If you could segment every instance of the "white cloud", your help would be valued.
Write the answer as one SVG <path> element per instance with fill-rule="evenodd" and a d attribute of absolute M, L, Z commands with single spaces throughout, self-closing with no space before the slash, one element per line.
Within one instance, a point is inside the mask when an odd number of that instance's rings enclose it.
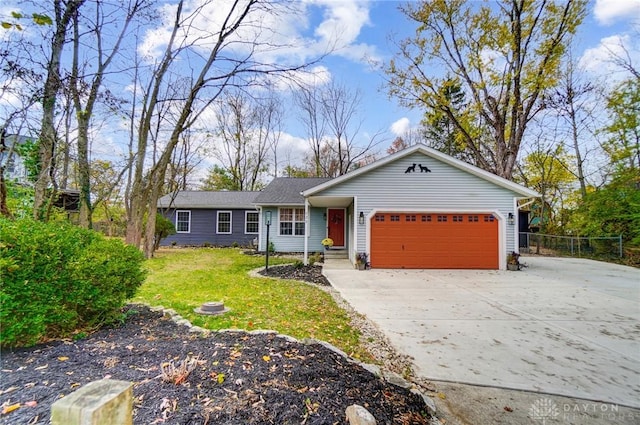
<path fill-rule="evenodd" d="M 317 58 L 328 53 L 344 57 L 354 61 L 363 61 L 367 59 L 379 59 L 375 46 L 356 42 L 364 25 L 370 25 L 369 14 L 369 2 L 358 0 L 341 1 L 325 0 L 312 0 L 304 2 L 295 2 L 284 5 L 279 3 L 270 3 L 266 6 L 254 6 L 249 14 L 243 19 L 243 24 L 227 42 L 227 51 L 242 55 L 252 54 L 254 58 L 266 63 L 278 63 L 282 65 L 302 62 Z M 224 21 L 230 13 L 232 2 L 228 0 L 209 2 L 202 0 L 187 0 L 183 9 L 183 16 L 188 17 L 181 25 L 182 31 L 178 34 L 177 43 L 183 45 L 194 44 L 205 54 L 210 52 L 216 40 L 214 31 L 222 26 Z M 150 61 L 159 58 L 170 39 L 171 31 L 175 19 L 176 5 L 166 4 L 159 11 L 161 18 L 156 28 L 148 30 L 139 48 L 140 53 L 146 56 Z M 310 16 L 320 12 L 323 18 L 314 28 L 310 28 Z M 237 17 L 237 11 L 233 11 L 232 16 Z"/>
<path fill-rule="evenodd" d="M 586 50 L 579 61 L 580 66 L 588 72 L 596 76 L 605 77 L 608 82 L 614 84 L 626 77 L 626 73 L 620 66 L 615 63 L 616 58 L 626 58 L 628 54 L 633 64 L 640 62 L 640 50 L 637 45 L 633 47 L 633 43 L 639 43 L 635 41 L 628 35 L 615 35 L 601 39 L 598 46 Z"/>
<path fill-rule="evenodd" d="M 410 121 L 407 117 L 403 117 L 394 122 L 390 127 L 391 132 L 396 136 L 400 137 L 405 135 L 410 129 Z"/>
<path fill-rule="evenodd" d="M 623 20 L 632 17 L 638 18 L 640 15 L 640 0 L 596 0 L 593 12 L 596 19 L 601 25 L 610 25 L 617 20 Z"/>

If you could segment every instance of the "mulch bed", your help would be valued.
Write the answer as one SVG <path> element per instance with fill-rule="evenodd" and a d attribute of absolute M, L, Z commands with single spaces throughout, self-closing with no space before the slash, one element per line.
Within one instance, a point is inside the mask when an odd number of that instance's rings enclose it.
<path fill-rule="evenodd" d="M 322 266 L 312 265 L 278 265 L 269 267 L 268 271 L 262 270 L 258 271 L 258 273 L 265 276 L 289 279 L 300 280 L 313 283 L 324 286 L 330 286 L 330 283 L 322 273 Z"/>
<path fill-rule="evenodd" d="M 134 382 L 134 424 L 345 424 L 345 409 L 352 404 L 364 405 L 375 417 L 379 424 L 427 424 L 429 420 L 423 400 L 407 390 L 383 381 L 361 367 L 319 344 L 309 345 L 268 334 L 256 335 L 239 332 L 212 333 L 207 337 L 187 332 L 185 326 L 178 325 L 160 313 L 138 305 L 125 308 L 126 321 L 117 328 L 103 329 L 80 341 L 60 341 L 14 352 L 3 352 L 1 360 L 0 403 L 4 409 L 19 402 L 21 407 L 0 416 L 1 424 L 48 424 L 52 402 L 92 381 L 107 378 Z M 178 367 L 188 358 L 196 368 L 187 375 L 179 373 L 163 378 L 163 369 L 171 365 Z"/>

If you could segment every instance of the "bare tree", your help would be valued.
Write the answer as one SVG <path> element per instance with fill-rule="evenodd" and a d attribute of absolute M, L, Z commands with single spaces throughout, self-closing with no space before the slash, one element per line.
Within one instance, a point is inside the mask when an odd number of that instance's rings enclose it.
<path fill-rule="evenodd" d="M 321 94 L 319 88 L 314 85 L 301 85 L 294 95 L 295 102 L 300 112 L 299 117 L 300 122 L 304 125 L 312 152 L 312 161 L 314 165 L 315 176 L 319 177 L 326 174 L 321 165 L 321 155 L 326 128 L 326 124 L 322 110 Z"/>
<path fill-rule="evenodd" d="M 266 32 L 276 30 L 263 28 L 263 14 L 274 13 L 279 4 L 250 0 L 245 2 L 235 1 L 229 4 L 227 10 L 219 2 L 205 1 L 188 11 L 184 11 L 184 1 L 178 2 L 165 48 L 144 88 L 139 113 L 134 169 L 131 181 L 126 240 L 129 244 L 138 245 L 142 239 L 144 216 L 155 217 L 157 200 L 162 192 L 167 168 L 175 150 L 181 139 L 181 135 L 195 124 L 203 112 L 230 86 L 246 87 L 257 82 L 255 77 L 259 75 L 263 77 L 303 69 L 307 64 L 284 65 L 262 60 L 260 52 L 267 49 L 272 52 L 279 47 L 275 41 L 264 39 Z M 214 26 L 206 30 L 199 28 L 198 19 L 203 9 L 215 7 L 217 12 L 225 10 L 223 18 Z M 185 87 L 180 98 L 165 98 L 169 87 L 179 79 L 178 65 L 184 69 L 191 68 L 193 76 L 183 80 Z M 149 258 L 153 253 L 155 226 L 155 220 L 148 219 L 145 229 L 144 251 Z M 173 118 L 163 132 L 154 132 L 152 126 L 168 124 L 160 121 L 161 107 L 169 103 Z M 163 135 L 162 144 L 158 143 L 154 161 L 150 165 L 147 156 L 151 134 Z"/>
<path fill-rule="evenodd" d="M 596 93 L 595 86 L 590 82 L 581 80 L 580 75 L 572 58 L 568 55 L 559 85 L 550 94 L 546 99 L 547 105 L 551 110 L 549 112 L 553 113 L 568 125 L 568 147 L 572 150 L 576 165 L 570 169 L 575 175 L 579 183 L 581 198 L 585 199 L 587 195 L 587 184 L 585 172 L 585 162 L 587 157 L 592 150 L 586 146 L 585 140 L 591 140 L 595 134 L 595 130 L 592 125 L 594 120 L 594 109 L 598 101 L 593 97 Z"/>
<path fill-rule="evenodd" d="M 229 177 L 217 180 L 225 183 L 221 186 L 217 189 L 241 190 L 257 190 L 264 185 L 263 178 L 269 170 L 268 156 L 269 152 L 276 158 L 282 114 L 282 109 L 276 97 L 270 95 L 259 99 L 253 98 L 246 94 L 238 91 L 225 96 L 217 105 L 216 120 L 217 124 L 214 153 L 222 165 L 211 170 L 212 174 L 221 173 Z"/>
<path fill-rule="evenodd" d="M 303 112 L 300 118 L 305 125 L 312 150 L 312 156 L 308 159 L 312 162 L 316 176 L 335 177 L 346 173 L 372 155 L 374 149 L 382 140 L 380 131 L 373 135 L 363 142 L 357 140 L 362 122 L 358 115 L 361 104 L 361 95 L 359 90 L 350 90 L 346 86 L 335 83 L 331 83 L 320 87 L 303 89 L 297 95 L 297 103 Z"/>
<path fill-rule="evenodd" d="M 92 228 L 91 175 L 89 153 L 89 129 L 94 110 L 99 97 L 105 75 L 119 51 L 121 43 L 128 33 L 130 24 L 138 12 L 148 6 L 148 0 L 133 0 L 128 4 L 114 10 L 112 6 L 100 0 L 92 4 L 95 9 L 85 12 L 94 13 L 93 17 L 86 16 L 82 23 L 84 32 L 80 32 L 81 16 L 77 9 L 73 15 L 72 21 L 73 29 L 73 59 L 69 87 L 75 110 L 78 127 L 77 149 L 78 157 L 78 181 L 80 188 L 80 225 L 87 228 Z M 81 43 L 94 49 L 90 64 L 81 65 Z M 119 32 L 115 34 L 109 34 L 108 28 L 118 28 Z M 80 75 L 81 67 L 85 71 L 85 75 Z M 87 66 L 90 70 L 90 76 L 86 72 Z"/>

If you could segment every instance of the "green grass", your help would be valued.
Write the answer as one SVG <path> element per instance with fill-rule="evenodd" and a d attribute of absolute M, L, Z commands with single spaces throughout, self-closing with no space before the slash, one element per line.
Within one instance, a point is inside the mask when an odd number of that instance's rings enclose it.
<path fill-rule="evenodd" d="M 310 285 L 298 281 L 249 277 L 247 271 L 264 266 L 264 257 L 244 255 L 239 249 L 197 248 L 193 249 L 162 249 L 156 252 L 155 258 L 147 261 L 148 277 L 132 301 L 172 308 L 195 325 L 214 330 L 235 328 L 248 330 L 269 329 L 298 338 L 315 338 L 329 342 L 354 357 L 371 362 L 371 357 L 359 343 L 359 332 L 350 326 L 349 317 L 335 302 L 329 294 Z M 194 313 L 193 309 L 208 301 L 222 301 L 231 311 L 222 316 L 204 316 Z M 278 257 L 271 257 L 269 265 L 290 262 L 294 260 Z"/>

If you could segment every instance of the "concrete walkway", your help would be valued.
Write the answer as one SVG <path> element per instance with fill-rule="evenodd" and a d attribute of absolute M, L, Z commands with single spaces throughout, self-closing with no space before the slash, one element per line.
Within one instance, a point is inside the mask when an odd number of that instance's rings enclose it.
<path fill-rule="evenodd" d="M 640 269 L 581 259 L 530 257 L 522 257 L 529 267 L 519 272 L 467 270 L 353 270 L 346 260 L 328 261 L 323 271 L 332 284 L 353 307 L 378 325 L 400 352 L 413 356 L 417 374 L 428 379 L 533 391 L 602 401 L 640 408 Z"/>

